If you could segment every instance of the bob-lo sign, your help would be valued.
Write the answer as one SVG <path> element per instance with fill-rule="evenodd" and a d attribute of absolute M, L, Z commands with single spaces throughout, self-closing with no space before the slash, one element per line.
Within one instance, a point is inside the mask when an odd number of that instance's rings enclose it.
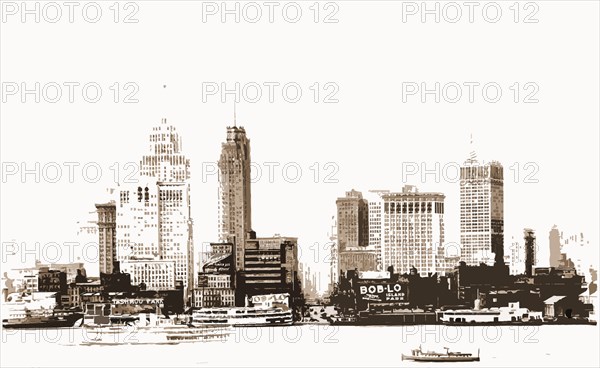
<path fill-rule="evenodd" d="M 358 297 L 364 301 L 375 302 L 401 302 L 406 301 L 406 285 L 398 283 L 377 283 L 379 284 L 359 285 L 358 288 Z"/>

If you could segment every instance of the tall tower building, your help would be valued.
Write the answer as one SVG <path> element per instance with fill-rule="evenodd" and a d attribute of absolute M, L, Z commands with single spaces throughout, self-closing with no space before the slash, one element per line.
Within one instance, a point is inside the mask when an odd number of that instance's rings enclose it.
<path fill-rule="evenodd" d="M 328 292 L 330 293 L 333 291 L 336 284 L 339 280 L 339 257 L 337 245 L 337 223 L 334 216 L 332 216 L 332 225 L 328 234 L 329 239 L 331 243 L 328 243 L 329 249 L 329 257 L 330 265 L 329 276 L 330 276 Z"/>
<path fill-rule="evenodd" d="M 515 275 L 521 275 L 525 273 L 526 246 L 519 241 L 520 240 L 515 240 L 514 236 L 513 236 L 510 243 L 510 249 L 504 257 L 505 262 L 509 267 L 510 274 Z"/>
<path fill-rule="evenodd" d="M 192 226 L 190 198 L 190 163 L 183 153 L 181 139 L 174 126 L 168 125 L 166 119 L 162 119 L 161 124 L 153 129 L 149 137 L 149 152 L 140 160 L 139 180 L 137 184 L 125 187 L 120 191 L 117 206 L 117 258 L 122 264 L 122 270 L 132 270 L 132 283 L 145 283 L 149 289 L 152 284 L 158 289 L 171 289 L 178 281 L 182 284 L 187 299 L 193 286 L 193 253 Z"/>
<path fill-rule="evenodd" d="M 244 270 L 244 254 L 246 234 L 252 230 L 251 223 L 251 193 L 250 170 L 250 142 L 243 127 L 227 127 L 227 139 L 222 145 L 221 155 L 218 163 L 219 169 L 219 216 L 218 231 L 221 242 L 229 242 L 234 244 L 234 258 L 236 270 Z"/>
<path fill-rule="evenodd" d="M 536 242 L 535 231 L 526 227 L 524 230 L 525 258 L 525 272 L 526 276 L 531 277 L 533 274 L 533 267 L 536 263 Z"/>
<path fill-rule="evenodd" d="M 116 205 L 115 201 L 109 201 L 111 202 L 100 204 L 96 204 L 98 219 L 98 232 L 99 254 L 99 272 L 111 274 L 117 265 L 116 244 Z"/>
<path fill-rule="evenodd" d="M 375 252 L 376 256 L 376 267 L 377 271 L 385 271 L 385 267 L 383 266 L 382 251 L 382 232 L 383 206 L 382 195 L 390 192 L 387 190 L 369 190 L 367 195 L 368 205 L 369 229 L 369 248 Z"/>
<path fill-rule="evenodd" d="M 416 187 L 406 185 L 401 192 L 381 193 L 383 208 L 383 216 L 380 236 L 382 240 L 381 246 L 383 269 L 387 270 L 389 266 L 394 266 L 394 272 L 403 273 L 409 273 L 412 267 L 416 267 L 420 275 L 425 277 L 430 273 L 435 273 L 438 269 L 438 261 L 439 250 L 444 244 L 444 224 L 443 220 L 445 196 L 441 193 L 419 193 Z"/>
<path fill-rule="evenodd" d="M 468 265 L 478 265 L 482 263 L 489 265 L 504 265 L 504 222 L 503 199 L 503 168 L 501 164 L 495 161 L 481 165 L 477 160 L 475 152 L 471 152 L 470 156 L 465 162 L 460 171 L 460 223 L 461 259 Z"/>
<path fill-rule="evenodd" d="M 549 233 L 549 254 L 550 252 L 549 261 L 549 266 L 557 268 L 560 266 L 561 254 L 561 236 L 559 231 L 556 225 L 554 225 Z"/>
<path fill-rule="evenodd" d="M 338 198 L 336 202 L 337 208 L 337 234 L 338 248 L 339 252 L 350 250 L 366 249 L 369 244 L 369 222 L 368 205 L 367 200 L 362 198 L 362 193 L 358 191 L 352 190 L 347 192 L 345 197 Z"/>

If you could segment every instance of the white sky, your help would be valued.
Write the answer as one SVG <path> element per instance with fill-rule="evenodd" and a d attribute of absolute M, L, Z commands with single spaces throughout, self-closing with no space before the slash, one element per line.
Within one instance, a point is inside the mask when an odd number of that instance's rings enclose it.
<path fill-rule="evenodd" d="M 147 149 L 150 130 L 165 116 L 182 134 L 184 150 L 192 165 L 192 204 L 195 244 L 216 240 L 217 180 L 215 174 L 202 181 L 202 162 L 216 163 L 227 125 L 232 124 L 233 100 L 222 103 L 216 95 L 202 101 L 202 82 L 232 83 L 297 82 L 304 92 L 300 102 L 292 105 L 276 94 L 274 103 L 241 101 L 237 106 L 237 124 L 245 126 L 251 142 L 252 160 L 263 167 L 263 177 L 252 186 L 253 227 L 261 237 L 277 234 L 299 237 L 304 261 L 311 260 L 310 245 L 326 243 L 336 198 L 351 189 L 402 189 L 402 163 L 426 163 L 427 168 L 465 160 L 469 151 L 469 135 L 473 133 L 480 159 L 501 161 L 505 171 L 505 246 L 510 245 L 511 235 L 521 239 L 524 226 L 537 229 L 540 258 L 545 264 L 549 229 L 555 224 L 566 233 L 582 233 L 590 239 L 589 263 L 598 265 L 599 109 L 599 49 L 598 2 L 585 1 L 569 7 L 558 1 L 538 2 L 537 24 L 514 23 L 508 3 L 502 3 L 503 15 L 499 23 L 486 23 L 476 11 L 475 23 L 419 22 L 416 17 L 403 24 L 401 3 L 338 2 L 337 24 L 313 23 L 310 3 L 302 3 L 303 17 L 298 23 L 287 23 L 277 13 L 275 23 L 219 22 L 216 16 L 203 23 L 201 3 L 163 2 L 138 2 L 137 24 L 113 23 L 108 3 L 103 3 L 103 18 L 93 25 L 77 17 L 74 23 L 21 22 L 14 17 L 1 24 L 1 82 L 33 83 L 96 82 L 103 88 L 103 97 L 97 104 L 86 103 L 78 93 L 71 105 L 64 96 L 59 103 L 21 103 L 18 96 L 8 96 L 1 113 L 1 160 L 34 167 L 34 163 L 97 162 L 104 171 L 99 183 L 86 183 L 77 169 L 74 183 L 69 183 L 65 166 L 62 179 L 55 183 L 35 183 L 30 175 L 23 184 L 18 176 L 9 176 L 1 191 L 1 242 L 75 242 L 74 224 L 103 199 L 104 188 L 112 184 L 112 163 L 138 162 Z M 402 103 L 402 82 L 433 83 L 496 82 L 502 87 L 503 95 L 497 104 L 484 102 L 479 88 L 473 104 L 464 97 L 457 103 L 421 103 L 416 95 Z M 416 175 L 406 181 L 422 190 L 446 193 L 446 240 L 459 241 L 459 185 L 429 175 L 424 181 Z M 139 104 L 112 103 L 111 84 L 137 82 Z M 313 103 L 311 84 L 337 83 L 339 104 Z M 537 83 L 539 104 L 513 103 L 511 84 Z M 288 162 L 297 162 L 304 172 L 298 183 L 286 183 L 279 168 Z M 336 163 L 338 183 L 323 183 L 326 162 Z M 524 183 L 527 162 L 536 164 L 538 183 Z M 265 162 L 278 162 L 274 183 L 269 183 Z M 320 181 L 315 184 L 311 165 L 320 162 Z M 322 250 L 316 268 L 327 269 Z M 515 177 L 514 164 L 520 167 L 517 183 Z"/>

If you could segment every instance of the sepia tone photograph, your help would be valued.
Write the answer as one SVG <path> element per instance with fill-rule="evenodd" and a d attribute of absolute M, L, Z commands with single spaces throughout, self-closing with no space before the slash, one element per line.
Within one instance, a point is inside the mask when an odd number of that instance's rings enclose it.
<path fill-rule="evenodd" d="M 313 0 L 282 1 L 118 0 L 74 1 L 0 0 L 0 156 L 1 326 L 0 365 L 4 367 L 412 367 L 596 367 L 600 366 L 598 312 L 600 145 L 600 2 L 596 0 L 477 1 Z"/>

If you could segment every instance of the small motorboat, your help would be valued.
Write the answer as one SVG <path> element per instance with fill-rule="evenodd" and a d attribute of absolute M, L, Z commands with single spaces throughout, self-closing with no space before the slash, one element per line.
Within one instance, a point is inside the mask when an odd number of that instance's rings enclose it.
<path fill-rule="evenodd" d="M 469 353 L 454 352 L 450 352 L 448 347 L 443 347 L 446 349 L 446 353 L 441 353 L 433 351 L 423 351 L 420 345 L 419 348 L 411 350 L 411 355 L 402 354 L 402 360 L 407 360 L 427 362 L 461 362 L 480 361 L 479 352 L 479 348 L 478 351 L 477 356 L 473 356 L 473 354 Z"/>

